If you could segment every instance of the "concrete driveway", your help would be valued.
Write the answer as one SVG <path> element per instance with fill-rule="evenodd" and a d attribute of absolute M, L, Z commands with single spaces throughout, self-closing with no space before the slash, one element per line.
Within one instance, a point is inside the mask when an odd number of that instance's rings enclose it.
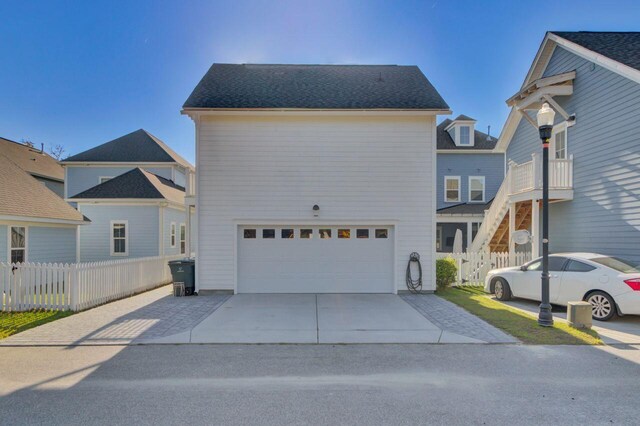
<path fill-rule="evenodd" d="M 606 322 L 598 321 L 593 321 L 593 329 L 598 332 L 603 342 L 607 344 L 640 344 L 640 316 L 630 316 L 618 317 Z M 506 302 L 501 302 L 510 306 L 515 307 L 534 314 L 538 313 L 539 302 L 522 299 L 516 299 Z M 556 320 L 566 321 L 566 307 L 553 305 L 553 315 Z"/>
<path fill-rule="evenodd" d="M 428 320 L 397 296 L 375 294 L 241 294 L 233 297 L 193 329 L 190 342 L 200 343 L 438 343 L 443 331 Z"/>
<path fill-rule="evenodd" d="M 347 294 L 263 294 L 219 295 L 176 298 L 170 295 L 170 287 L 166 286 L 149 292 L 94 308 L 23 332 L 0 341 L 0 346 L 58 346 L 217 343 L 312 343 L 513 343 L 517 341 L 471 314 L 435 295 Z"/>

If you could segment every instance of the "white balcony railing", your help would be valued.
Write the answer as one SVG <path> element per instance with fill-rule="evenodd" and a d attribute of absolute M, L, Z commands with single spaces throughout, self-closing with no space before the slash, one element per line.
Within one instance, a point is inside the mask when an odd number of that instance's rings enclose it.
<path fill-rule="evenodd" d="M 519 194 L 524 192 L 542 189 L 542 157 L 538 154 L 532 154 L 532 160 L 526 163 L 518 164 L 511 162 L 509 169 L 512 173 L 511 174 L 510 188 L 509 195 Z M 549 187 L 551 190 L 568 189 L 572 189 L 573 185 L 573 156 L 568 159 L 553 159 L 549 160 Z"/>

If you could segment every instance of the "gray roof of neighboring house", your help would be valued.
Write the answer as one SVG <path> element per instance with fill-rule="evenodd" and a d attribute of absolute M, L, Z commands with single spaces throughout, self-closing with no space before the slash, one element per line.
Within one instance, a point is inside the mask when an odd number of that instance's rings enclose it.
<path fill-rule="evenodd" d="M 143 129 L 140 129 L 133 132 L 110 141 L 103 144 L 67 158 L 62 162 L 119 162 L 128 163 L 145 162 L 160 163 L 164 162 L 171 163 L 177 163 L 187 168 L 193 169 L 193 166 L 170 148 L 162 141 Z"/>
<path fill-rule="evenodd" d="M 497 144 L 498 138 L 491 136 L 491 140 L 487 140 L 488 135 L 475 129 L 474 136 L 475 141 L 473 146 L 466 147 L 460 146 L 456 146 L 450 135 L 445 129 L 448 125 L 452 123 L 451 119 L 446 119 L 437 126 L 437 149 L 446 150 L 493 150 Z"/>
<path fill-rule="evenodd" d="M 139 168 L 135 168 L 125 173 L 73 196 L 69 198 L 74 200 L 85 199 L 163 199 L 182 204 L 184 200 L 185 191 L 183 187 L 177 185 L 172 181 L 151 173 Z"/>
<path fill-rule="evenodd" d="M 289 65 L 267 64 L 222 64 L 214 63 L 203 77 L 184 104 L 183 108 L 246 109 L 271 109 L 275 108 L 300 109 L 386 109 L 449 110 L 448 105 L 417 66 L 379 65 Z"/>
<path fill-rule="evenodd" d="M 485 210 L 489 209 L 493 200 L 492 200 L 487 203 L 464 203 L 448 207 L 441 208 L 437 210 L 437 214 L 463 214 L 484 215 Z"/>
<path fill-rule="evenodd" d="M 454 119 L 454 121 L 476 121 L 476 120 L 468 116 L 461 114 L 459 116 Z"/>
<path fill-rule="evenodd" d="M 15 142 L 5 138 L 0 138 L 0 153 L 11 159 L 17 165 L 25 171 L 32 175 L 61 182 L 64 181 L 64 170 L 55 159 L 46 153 L 40 151 L 40 149 L 35 149 L 21 143 Z"/>
<path fill-rule="evenodd" d="M 83 215 L 20 167 L 7 156 L 0 154 L 0 216 L 12 216 L 36 219 L 40 219 L 81 222 L 88 221 Z"/>
<path fill-rule="evenodd" d="M 584 47 L 592 51 L 603 55 L 618 62 L 639 70 L 640 70 L 640 32 L 588 32 L 586 31 L 574 32 L 552 31 L 551 33 Z"/>

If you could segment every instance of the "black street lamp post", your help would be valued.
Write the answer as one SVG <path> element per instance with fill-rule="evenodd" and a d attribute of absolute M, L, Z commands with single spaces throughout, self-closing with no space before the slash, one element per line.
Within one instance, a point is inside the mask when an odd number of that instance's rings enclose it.
<path fill-rule="evenodd" d="M 541 283 L 541 303 L 539 307 L 538 324 L 542 326 L 549 327 L 553 325 L 553 319 L 549 294 L 549 239 L 548 231 L 549 225 L 549 142 L 551 137 L 555 114 L 554 110 L 550 108 L 545 102 L 537 114 L 537 122 L 539 129 L 540 138 L 542 141 L 543 154 L 542 159 L 543 196 L 542 235 L 542 263 L 543 269 Z"/>

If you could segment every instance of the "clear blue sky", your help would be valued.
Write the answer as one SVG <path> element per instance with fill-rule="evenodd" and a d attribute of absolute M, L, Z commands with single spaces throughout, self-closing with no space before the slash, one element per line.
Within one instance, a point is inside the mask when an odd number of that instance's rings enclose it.
<path fill-rule="evenodd" d="M 585 30 L 640 31 L 640 1 L 442 1 L 349 1 L 345 0 L 299 1 L 43 1 L 5 0 L 0 3 L 0 135 L 14 140 L 29 139 L 38 144 L 63 144 L 70 155 L 143 127 L 165 141 L 192 162 L 194 158 L 194 123 L 178 112 L 188 95 L 213 62 L 246 63 L 417 64 L 457 114 L 463 113 L 477 119 L 480 130 L 490 124 L 494 135 L 498 134 L 509 111 L 503 102 L 518 89 L 546 30 Z M 541 17 L 538 5 L 549 6 L 549 13 Z"/>

